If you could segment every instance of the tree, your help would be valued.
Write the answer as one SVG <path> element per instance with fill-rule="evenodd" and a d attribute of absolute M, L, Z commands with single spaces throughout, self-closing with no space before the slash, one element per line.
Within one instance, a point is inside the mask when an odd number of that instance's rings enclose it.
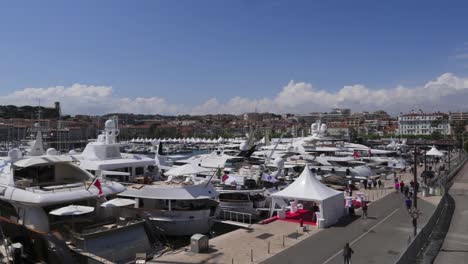
<path fill-rule="evenodd" d="M 442 139 L 443 137 L 443 135 L 438 131 L 433 131 L 431 134 L 431 139 L 436 140 Z"/>

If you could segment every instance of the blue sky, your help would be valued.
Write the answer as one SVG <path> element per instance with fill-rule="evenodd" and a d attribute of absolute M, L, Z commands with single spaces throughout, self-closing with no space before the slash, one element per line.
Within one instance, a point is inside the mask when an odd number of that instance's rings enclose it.
<path fill-rule="evenodd" d="M 203 1 L 19 1 L 3 2 L 0 7 L 0 95 L 6 96 L 26 88 L 68 87 L 77 84 L 112 87 L 112 98 L 159 97 L 174 109 L 189 105 L 195 107 L 214 97 L 220 105 L 237 96 L 253 100 L 274 99 L 291 80 L 311 84 L 313 88 L 331 93 L 339 92 L 344 86 L 360 84 L 371 90 L 392 89 L 399 85 L 410 88 L 421 86 L 445 73 L 451 73 L 458 78 L 468 77 L 468 1 Z M 183 108 L 188 113 L 194 109 Z M 263 105 L 256 100 L 255 105 Z M 308 111 L 302 107 L 298 111 Z"/>

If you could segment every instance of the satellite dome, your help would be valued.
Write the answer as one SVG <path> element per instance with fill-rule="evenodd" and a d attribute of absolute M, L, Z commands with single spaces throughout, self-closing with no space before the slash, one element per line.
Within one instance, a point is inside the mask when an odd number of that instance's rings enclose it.
<path fill-rule="evenodd" d="M 247 141 L 246 143 L 245 141 L 241 143 L 239 147 L 240 150 L 243 151 L 247 150 L 248 148 L 248 146 Z"/>
<path fill-rule="evenodd" d="M 115 129 L 115 124 L 114 120 L 109 119 L 109 121 L 108 119 L 105 123 L 105 128 L 109 130 L 114 129 Z"/>
<path fill-rule="evenodd" d="M 56 149 L 54 148 L 48 148 L 46 151 L 46 155 L 56 155 L 58 154 Z"/>
<path fill-rule="evenodd" d="M 8 157 L 12 160 L 16 160 L 22 157 L 22 155 L 21 151 L 17 148 L 14 148 L 8 151 Z"/>

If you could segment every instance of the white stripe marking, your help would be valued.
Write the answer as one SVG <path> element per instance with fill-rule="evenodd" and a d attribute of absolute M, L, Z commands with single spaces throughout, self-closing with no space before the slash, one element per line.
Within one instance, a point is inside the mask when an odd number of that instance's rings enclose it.
<path fill-rule="evenodd" d="M 399 209 L 400 208 L 396 209 L 390 214 L 386 216 L 386 217 L 376 224 L 370 229 L 351 242 L 350 245 L 352 245 L 355 243 L 370 232 L 377 227 L 377 226 L 385 221 L 399 210 Z M 335 254 L 324 262 L 322 263 L 324 264 L 328 263 L 341 253 L 344 250 L 340 250 Z"/>

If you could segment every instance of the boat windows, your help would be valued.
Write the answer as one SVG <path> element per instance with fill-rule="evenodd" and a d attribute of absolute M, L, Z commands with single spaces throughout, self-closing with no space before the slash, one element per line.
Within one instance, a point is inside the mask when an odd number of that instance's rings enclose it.
<path fill-rule="evenodd" d="M 0 200 L 0 208 L 1 208 L 0 212 L 0 216 L 10 219 L 10 217 L 14 217 L 18 218 L 18 214 L 14 206 L 7 202 Z"/>
<path fill-rule="evenodd" d="M 135 175 L 143 175 L 145 170 L 144 167 L 136 167 L 135 170 Z"/>
<path fill-rule="evenodd" d="M 23 168 L 15 169 L 14 172 L 14 179 L 17 186 L 24 187 L 28 187 L 40 185 L 46 185 L 50 183 L 54 182 L 55 176 L 55 170 L 54 166 L 49 165 L 47 166 L 35 166 Z"/>
<path fill-rule="evenodd" d="M 69 164 L 64 163 L 62 164 L 39 166 L 33 166 L 22 168 L 14 168 L 14 180 L 16 186 L 25 188 L 30 187 L 38 186 L 43 187 L 55 185 L 68 184 L 81 182 L 88 179 L 88 175 L 80 169 L 76 167 Z"/>
<path fill-rule="evenodd" d="M 249 196 L 248 194 L 244 193 L 222 193 L 220 194 L 219 195 L 219 200 L 223 202 L 223 201 L 227 202 L 232 201 L 250 201 Z"/>

